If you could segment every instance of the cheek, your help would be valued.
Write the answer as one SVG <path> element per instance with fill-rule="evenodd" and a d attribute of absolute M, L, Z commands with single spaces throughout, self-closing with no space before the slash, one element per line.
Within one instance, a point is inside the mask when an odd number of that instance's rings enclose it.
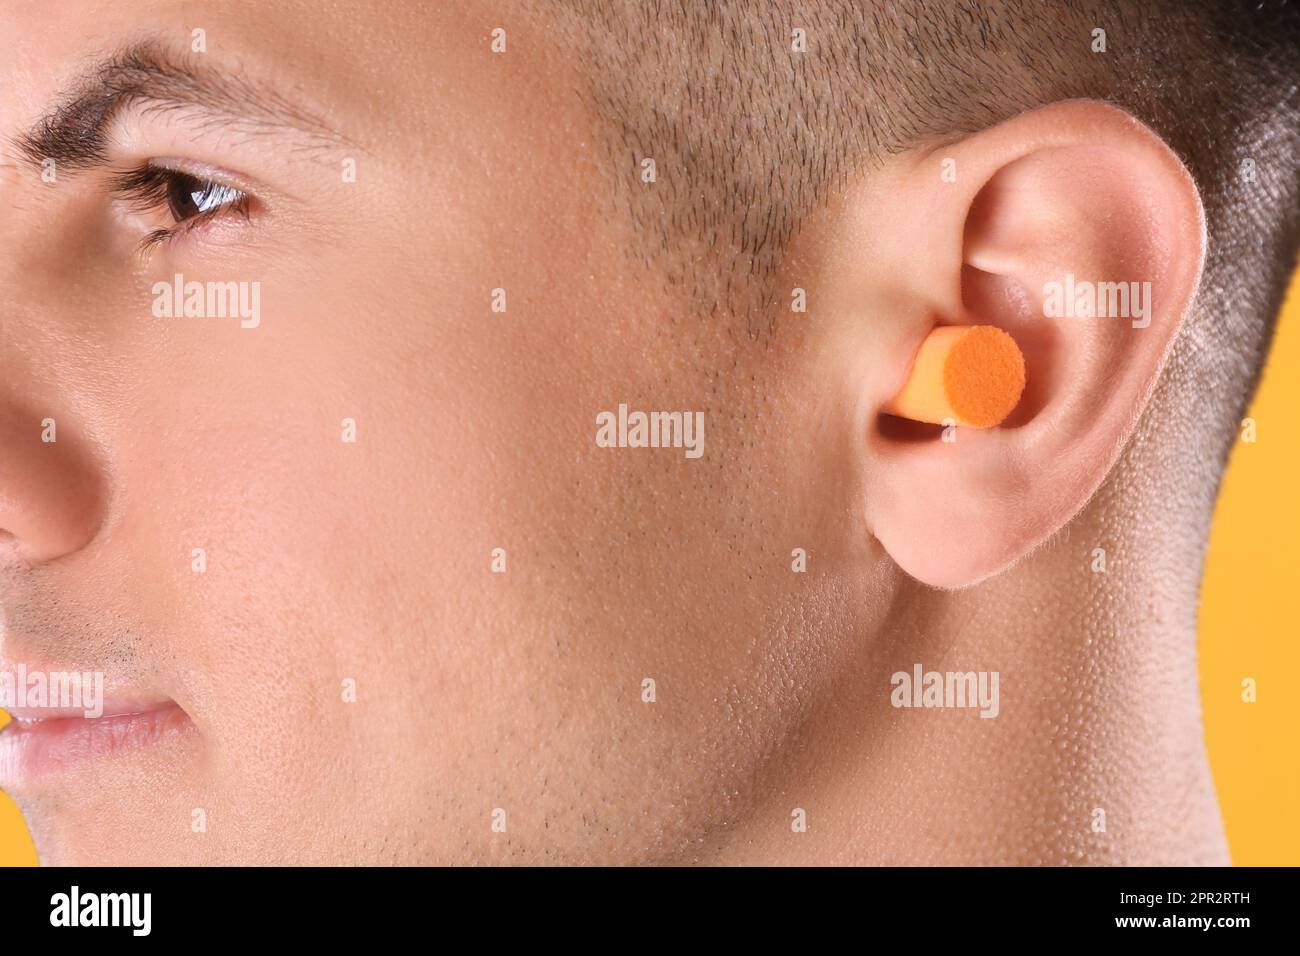
<path fill-rule="evenodd" d="M 324 739 L 345 746 L 359 736 L 339 698 L 342 680 L 352 678 L 370 701 L 373 735 L 361 749 L 402 747 L 399 735 L 381 729 L 442 713 L 454 726 L 497 683 L 519 679 L 498 672 L 494 650 L 533 644 L 547 613 L 609 600 L 595 567 L 578 568 L 574 554 L 586 540 L 608 543 L 618 530 L 607 512 L 617 482 L 593 443 L 595 412 L 611 404 L 629 373 L 623 351 L 605 348 L 604 335 L 584 335 L 573 315 L 595 312 L 596 305 L 543 292 L 511 297 L 506 314 L 490 313 L 475 262 L 442 264 L 462 274 L 438 299 L 418 277 L 375 255 L 365 263 L 366 284 L 334 282 L 328 276 L 350 274 L 338 263 L 318 262 L 311 274 L 262 274 L 261 322 L 255 329 L 206 319 L 168 320 L 130 375 L 135 382 L 120 438 L 122 537 L 129 540 L 141 584 L 159 595 L 156 630 L 185 657 L 183 704 L 215 742 L 218 762 L 237 752 L 257 753 L 287 769 L 311 765 Z M 269 755 L 249 729 L 279 737 L 278 754 Z M 501 549 L 506 574 L 493 573 L 494 549 Z M 194 549 L 203 551 L 204 573 L 191 570 Z M 534 680 L 546 680 L 547 661 L 540 661 Z M 439 301 L 436 314 L 411 304 Z"/>

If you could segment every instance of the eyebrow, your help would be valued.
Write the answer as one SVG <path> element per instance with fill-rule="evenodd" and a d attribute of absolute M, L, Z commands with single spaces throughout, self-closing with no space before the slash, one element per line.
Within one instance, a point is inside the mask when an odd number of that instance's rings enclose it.
<path fill-rule="evenodd" d="M 110 130 L 118 112 L 129 106 L 139 106 L 148 112 L 192 111 L 200 115 L 200 125 L 229 127 L 251 135 L 286 132 L 303 138 L 307 146 L 325 147 L 345 143 L 347 139 L 275 91 L 255 84 L 245 76 L 202 67 L 192 59 L 173 55 L 156 41 L 142 41 L 98 63 L 73 84 L 71 93 L 64 94 L 57 105 L 15 140 L 19 153 L 35 168 L 51 159 L 66 169 L 74 170 L 106 165 Z"/>

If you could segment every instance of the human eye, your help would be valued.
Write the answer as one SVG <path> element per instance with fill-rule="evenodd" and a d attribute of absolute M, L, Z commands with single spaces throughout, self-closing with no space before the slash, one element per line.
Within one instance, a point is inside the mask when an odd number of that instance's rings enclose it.
<path fill-rule="evenodd" d="M 151 226 L 141 243 L 142 250 L 170 243 L 196 230 L 203 229 L 223 219 L 248 221 L 254 206 L 254 199 L 251 194 L 222 180 L 214 173 L 190 171 L 168 164 L 151 161 L 116 176 L 113 183 L 113 192 L 128 205 L 131 210 Z"/>

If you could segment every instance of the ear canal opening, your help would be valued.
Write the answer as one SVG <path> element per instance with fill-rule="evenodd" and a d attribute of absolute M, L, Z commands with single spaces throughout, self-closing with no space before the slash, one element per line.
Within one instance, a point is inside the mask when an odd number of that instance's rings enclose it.
<path fill-rule="evenodd" d="M 896 442 L 902 444 L 935 441 L 941 438 L 944 425 L 919 422 L 882 412 L 877 416 L 876 431 L 880 438 L 890 442 Z"/>

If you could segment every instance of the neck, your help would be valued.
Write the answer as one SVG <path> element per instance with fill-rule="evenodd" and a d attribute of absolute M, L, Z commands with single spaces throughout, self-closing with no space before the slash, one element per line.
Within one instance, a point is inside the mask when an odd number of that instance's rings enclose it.
<path fill-rule="evenodd" d="M 1202 731 L 1195 646 L 1195 609 L 1206 520 L 1147 512 L 1152 523 L 1126 538 L 1117 536 L 1103 496 L 1064 533 L 1013 570 L 963 592 L 936 592 L 902 579 L 888 620 L 831 701 L 810 716 L 764 774 L 761 792 L 779 795 L 744 822 L 717 855 L 719 861 L 866 864 L 1079 864 L 1224 865 L 1228 858 Z M 926 673 L 998 672 L 998 716 L 980 717 L 980 708 L 894 707 L 892 674 L 912 675 L 918 663 Z M 807 833 L 790 832 L 795 807 L 807 812 Z M 1094 570 L 1093 548 L 1109 545 L 1105 571 Z"/>

